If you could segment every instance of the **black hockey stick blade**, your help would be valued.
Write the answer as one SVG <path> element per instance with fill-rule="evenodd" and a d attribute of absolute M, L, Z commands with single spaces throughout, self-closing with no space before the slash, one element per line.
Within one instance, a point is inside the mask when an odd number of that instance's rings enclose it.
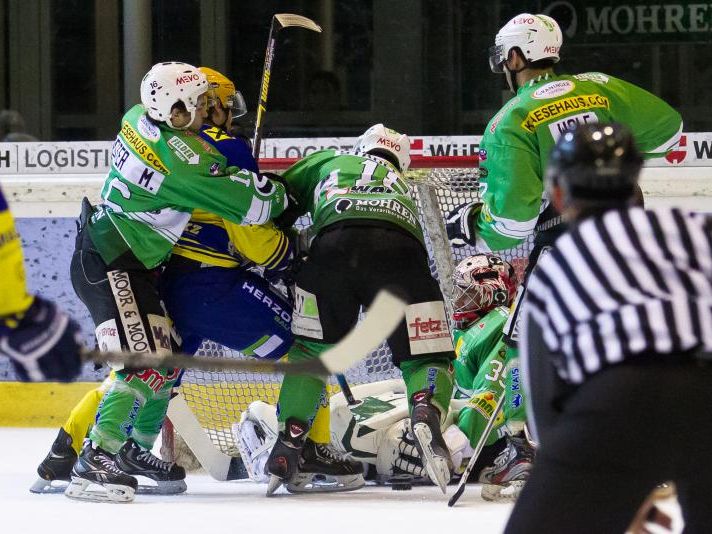
<path fill-rule="evenodd" d="M 448 501 L 448 506 L 452 508 L 455 504 L 457 502 L 464 492 L 465 485 L 464 484 L 460 485 L 459 485 L 455 492 Z"/>
<path fill-rule="evenodd" d="M 385 290 L 380 290 L 362 321 L 338 343 L 325 352 L 317 359 L 294 362 L 245 359 L 195 357 L 184 354 L 168 354 L 88 351 L 83 354 L 84 359 L 100 363 L 120 364 L 128 368 L 190 368 L 220 371 L 245 371 L 252 372 L 305 374 L 319 376 L 329 376 L 333 374 L 342 373 L 369 354 L 395 330 L 405 316 L 406 302 Z"/>
<path fill-rule="evenodd" d="M 257 160 L 260 151 L 264 118 L 267 110 L 267 101 L 268 97 L 272 66 L 276 53 L 277 37 L 281 29 L 288 27 L 299 27 L 320 33 L 322 30 L 318 24 L 309 18 L 300 15 L 285 13 L 273 15 L 265 55 L 265 59 L 262 74 L 255 120 L 255 129 L 253 139 L 253 155 Z"/>
<path fill-rule="evenodd" d="M 278 21 L 282 28 L 289 27 L 300 27 L 320 33 L 322 32 L 322 28 L 313 20 L 303 16 L 295 14 L 283 13 L 281 14 L 275 14 L 274 18 Z"/>

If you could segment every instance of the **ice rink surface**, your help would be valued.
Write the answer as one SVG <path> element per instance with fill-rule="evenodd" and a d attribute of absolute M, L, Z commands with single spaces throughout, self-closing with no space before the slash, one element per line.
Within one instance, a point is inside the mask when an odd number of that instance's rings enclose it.
<path fill-rule="evenodd" d="M 228 534 L 313 534 L 320 532 L 371 534 L 421 533 L 442 534 L 461 531 L 486 534 L 502 532 L 512 505 L 484 502 L 479 495 L 479 486 L 469 486 L 456 507 L 447 508 L 447 498 L 434 487 L 417 487 L 410 491 L 394 491 L 387 487 L 367 487 L 354 492 L 325 495 L 290 495 L 285 492 L 268 499 L 264 496 L 266 486 L 244 481 L 218 482 L 203 474 L 188 474 L 188 492 L 182 495 L 166 497 L 138 495 L 132 504 L 87 503 L 72 501 L 62 494 L 34 495 L 27 490 L 36 479 L 36 467 L 46 454 L 56 435 L 56 429 L 34 429 L 0 428 L 0 533 L 5 534 L 37 533 L 46 534 L 154 534 L 210 534 L 217 532 Z M 454 492 L 455 486 L 449 486 L 448 496 Z"/>

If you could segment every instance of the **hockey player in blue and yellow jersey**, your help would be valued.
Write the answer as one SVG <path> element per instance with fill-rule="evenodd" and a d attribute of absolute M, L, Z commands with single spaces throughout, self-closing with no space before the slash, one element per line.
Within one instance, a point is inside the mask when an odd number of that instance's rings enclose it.
<path fill-rule="evenodd" d="M 9 357 L 19 378 L 24 381 L 58 380 L 67 381 L 75 378 L 81 369 L 80 352 L 81 346 L 78 339 L 79 326 L 52 303 L 38 296 L 33 296 L 27 292 L 20 239 L 15 229 L 14 222 L 3 194 L 0 189 L 0 274 L 0 354 Z"/>
<path fill-rule="evenodd" d="M 264 225 L 238 226 L 204 210 L 196 210 L 173 251 L 173 255 L 162 277 L 164 300 L 178 332 L 183 339 L 183 351 L 194 353 L 206 338 L 251 356 L 274 359 L 284 356 L 292 341 L 290 326 L 291 304 L 262 277 L 247 269 L 254 265 L 264 268 L 266 274 L 278 277 L 286 272 L 292 258 L 293 248 L 289 238 L 271 223 Z M 199 135 L 227 158 L 227 164 L 258 173 L 258 167 L 247 142 L 226 133 L 232 119 L 245 113 L 244 100 L 231 81 L 212 69 L 201 67 L 208 80 L 208 118 Z"/>

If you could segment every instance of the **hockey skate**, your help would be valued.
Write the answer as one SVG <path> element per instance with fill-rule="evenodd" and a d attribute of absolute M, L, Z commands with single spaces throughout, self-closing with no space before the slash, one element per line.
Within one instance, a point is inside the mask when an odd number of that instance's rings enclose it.
<path fill-rule="evenodd" d="M 51 447 L 51 450 L 37 468 L 37 472 L 40 478 L 31 486 L 30 491 L 33 493 L 57 493 L 64 492 L 71 478 L 71 471 L 77 459 L 77 455 L 72 446 L 72 437 L 61 428 Z"/>
<path fill-rule="evenodd" d="M 534 449 L 522 434 L 521 436 L 507 436 L 507 446 L 494 461 L 492 466 L 484 468 L 480 473 L 479 480 L 483 485 L 481 493 L 482 498 L 487 501 L 515 501 L 521 492 L 530 474 L 535 453 Z"/>
<path fill-rule="evenodd" d="M 69 498 L 86 501 L 124 503 L 133 501 L 136 489 L 138 484 L 135 478 L 120 471 L 116 466 L 110 454 L 98 447 L 95 448 L 91 442 L 87 440 L 71 472 L 71 481 L 65 491 L 65 495 Z M 99 491 L 89 488 L 99 485 L 104 491 Z"/>
<path fill-rule="evenodd" d="M 136 493 L 141 494 L 148 494 L 171 495 L 182 493 L 186 491 L 185 474 L 184 468 L 174 463 L 164 461 L 152 454 L 150 450 L 146 450 L 140 447 L 133 439 L 129 438 L 116 455 L 115 460 L 116 466 L 128 475 L 150 479 L 154 483 L 146 484 L 139 484 Z"/>
<path fill-rule="evenodd" d="M 295 475 L 287 482 L 286 487 L 289 492 L 294 493 L 339 492 L 355 490 L 365 486 L 362 463 L 349 460 L 329 444 L 316 443 L 308 438 L 304 445 Z"/>
<path fill-rule="evenodd" d="M 430 403 L 431 394 L 426 391 L 418 391 L 413 396 L 413 408 L 411 418 L 412 431 L 416 441 L 416 446 L 431 481 L 438 486 L 445 495 L 446 487 L 450 480 L 453 471 L 451 458 L 441 431 L 439 410 Z"/>
<path fill-rule="evenodd" d="M 297 473 L 301 453 L 305 443 L 308 428 L 307 424 L 290 417 L 285 424 L 285 429 L 279 432 L 277 440 L 267 460 L 266 469 L 270 476 L 266 495 L 271 497 L 282 484 L 291 482 Z"/>

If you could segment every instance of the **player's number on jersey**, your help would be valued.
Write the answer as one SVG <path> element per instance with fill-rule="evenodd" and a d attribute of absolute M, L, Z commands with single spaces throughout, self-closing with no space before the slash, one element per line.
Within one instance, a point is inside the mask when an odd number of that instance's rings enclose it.
<path fill-rule="evenodd" d="M 131 192 L 128 186 L 124 183 L 118 178 L 113 178 L 109 183 L 107 191 L 103 199 L 105 205 L 111 208 L 111 210 L 118 213 L 123 211 L 120 205 L 113 202 L 109 199 L 110 194 L 112 189 L 116 189 L 121 195 L 124 199 L 129 200 L 131 196 Z"/>
<path fill-rule="evenodd" d="M 485 379 L 489 380 L 492 382 L 499 382 L 500 386 L 504 388 L 505 385 L 502 379 L 503 370 L 504 368 L 503 363 L 499 360 L 495 359 L 490 361 L 490 372 L 485 375 Z"/>
<path fill-rule="evenodd" d="M 230 175 L 230 179 L 235 182 L 240 183 L 249 188 L 253 185 L 256 191 L 263 195 L 270 195 L 274 190 L 274 184 L 265 176 L 246 170 L 242 170 L 241 172 Z"/>
<path fill-rule="evenodd" d="M 355 182 L 354 186 L 362 186 L 374 181 L 374 175 L 377 169 L 384 167 L 373 160 L 364 160 L 362 164 L 363 168 L 360 178 Z M 392 189 L 394 184 L 396 183 L 399 178 L 398 174 L 389 169 L 383 181 L 384 188 Z"/>

